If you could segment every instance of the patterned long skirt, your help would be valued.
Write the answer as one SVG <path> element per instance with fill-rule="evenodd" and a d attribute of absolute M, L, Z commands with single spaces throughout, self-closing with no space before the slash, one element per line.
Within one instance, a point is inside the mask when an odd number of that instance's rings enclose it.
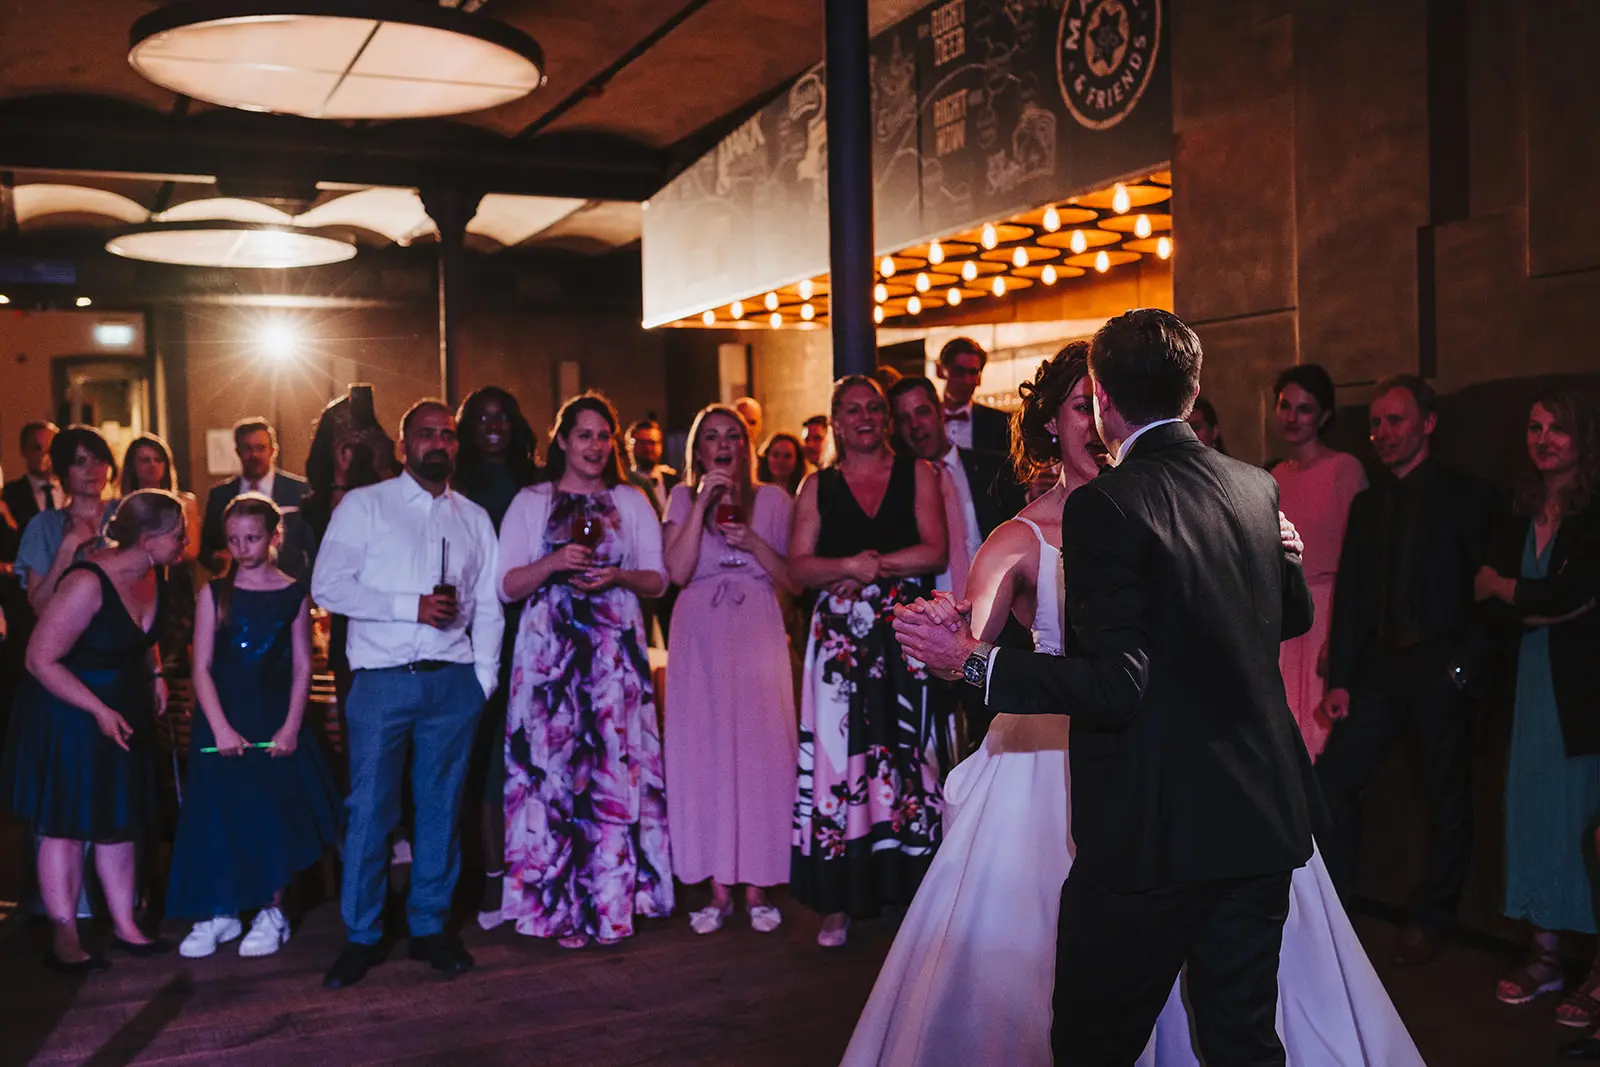
<path fill-rule="evenodd" d="M 639 605 L 633 594 L 617 588 L 591 597 L 554 582 L 537 591 L 522 614 L 515 648 L 506 724 L 506 869 L 502 910 L 522 934 L 552 938 L 582 935 L 608 941 L 632 935 L 634 916 L 669 916 L 674 904 L 660 742 Z"/>
<path fill-rule="evenodd" d="M 791 861 L 791 893 L 821 915 L 842 912 L 861 918 L 875 916 L 884 905 L 908 905 L 930 863 L 942 834 L 942 782 L 954 752 L 952 708 L 939 682 L 903 653 L 892 631 L 892 608 L 922 594 L 919 581 L 868 585 L 857 598 L 821 596 L 814 611 L 804 666 L 797 791 Z"/>

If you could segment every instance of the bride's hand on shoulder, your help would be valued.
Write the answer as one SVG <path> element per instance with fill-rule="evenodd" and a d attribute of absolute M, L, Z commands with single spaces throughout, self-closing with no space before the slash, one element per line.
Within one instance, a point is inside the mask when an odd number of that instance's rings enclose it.
<path fill-rule="evenodd" d="M 1303 556 L 1304 546 L 1297 529 L 1281 510 L 1278 513 L 1280 528 L 1280 537 L 1284 551 L 1290 555 Z"/>

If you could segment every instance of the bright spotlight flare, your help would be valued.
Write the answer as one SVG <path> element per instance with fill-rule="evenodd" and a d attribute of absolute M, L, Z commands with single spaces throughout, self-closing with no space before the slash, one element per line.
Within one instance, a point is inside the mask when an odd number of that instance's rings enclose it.
<path fill-rule="evenodd" d="M 300 346 L 300 336 L 293 324 L 284 320 L 274 320 L 261 325 L 258 342 L 263 353 L 275 362 L 285 362 L 293 358 Z"/>

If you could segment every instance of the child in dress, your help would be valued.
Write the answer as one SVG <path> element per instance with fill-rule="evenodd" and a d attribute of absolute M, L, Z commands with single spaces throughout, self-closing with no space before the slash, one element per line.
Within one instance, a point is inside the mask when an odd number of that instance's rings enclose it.
<path fill-rule="evenodd" d="M 274 502 L 259 494 L 243 494 L 231 502 L 224 513 L 224 528 L 232 565 L 226 574 L 201 592 L 197 606 L 193 659 L 194 696 L 204 716 L 194 719 L 184 804 L 178 824 L 167 906 L 169 915 L 199 919 L 178 949 L 184 958 L 202 958 L 243 933 L 239 912 L 260 908 L 240 946 L 240 956 L 272 955 L 288 940 L 290 927 L 280 908 L 284 889 L 295 874 L 315 863 L 338 838 L 336 793 L 321 751 L 304 723 L 312 673 L 309 604 L 304 586 L 276 567 L 274 553 L 280 539 L 281 514 Z"/>

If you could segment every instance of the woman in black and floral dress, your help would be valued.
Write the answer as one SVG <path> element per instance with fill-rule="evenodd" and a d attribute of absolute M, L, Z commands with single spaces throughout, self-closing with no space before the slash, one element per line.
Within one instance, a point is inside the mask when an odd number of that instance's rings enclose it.
<path fill-rule="evenodd" d="M 936 471 L 911 457 L 894 457 L 888 446 L 889 408 L 880 387 L 870 377 L 850 376 L 835 383 L 831 410 L 838 462 L 810 476 L 800 489 L 790 547 L 790 573 L 796 582 L 821 592 L 812 620 L 803 676 L 799 767 L 791 875 L 793 896 L 826 917 L 817 941 L 828 948 L 844 944 L 849 917 L 873 917 L 883 905 L 909 904 L 938 844 L 942 819 L 941 783 L 953 750 L 949 709 L 934 697 L 926 671 L 904 657 L 892 632 L 892 609 L 931 590 L 931 578 L 946 567 L 947 535 Z"/>

